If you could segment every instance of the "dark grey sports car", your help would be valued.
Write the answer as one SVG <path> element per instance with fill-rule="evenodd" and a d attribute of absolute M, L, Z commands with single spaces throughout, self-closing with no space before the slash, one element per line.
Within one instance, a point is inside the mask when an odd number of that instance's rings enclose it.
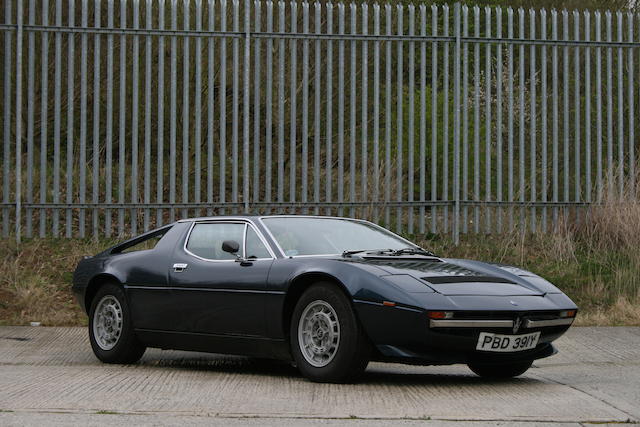
<path fill-rule="evenodd" d="M 344 218 L 304 216 L 241 216 L 185 219 L 144 234 L 80 261 L 74 274 L 73 290 L 89 317 L 90 342 L 97 357 L 106 363 L 133 363 L 140 359 L 147 347 L 235 354 L 294 361 L 303 375 L 314 381 L 343 382 L 355 379 L 372 360 L 428 365 L 465 363 L 478 375 L 497 378 L 513 377 L 524 373 L 536 359 L 552 356 L 556 351 L 552 343 L 570 327 L 578 310 L 575 304 L 551 283 L 532 273 L 513 267 L 468 260 L 441 258 L 370 222 Z"/>

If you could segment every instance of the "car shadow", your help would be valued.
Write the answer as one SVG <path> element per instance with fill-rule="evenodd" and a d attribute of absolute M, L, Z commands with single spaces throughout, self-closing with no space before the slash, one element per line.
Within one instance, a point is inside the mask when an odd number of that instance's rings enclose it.
<path fill-rule="evenodd" d="M 215 355 L 205 355 L 196 357 L 188 357 L 155 358 L 147 357 L 143 358 L 138 365 L 153 367 L 164 367 L 168 368 L 195 371 L 245 374 L 249 375 L 282 376 L 300 377 L 299 372 L 291 363 L 277 360 L 257 358 L 253 358 L 241 356 Z"/>
<path fill-rule="evenodd" d="M 484 386 L 494 384 L 516 384 L 520 385 L 537 384 L 541 382 L 537 379 L 525 376 L 505 379 L 489 379 L 480 377 L 470 372 L 468 373 L 453 374 L 414 372 L 405 372 L 373 371 L 367 370 L 363 375 L 358 382 L 359 384 L 393 386 L 431 385 L 446 386 Z"/>
<path fill-rule="evenodd" d="M 295 366 L 289 362 L 269 359 L 253 358 L 241 356 L 215 355 L 204 354 L 195 357 L 186 354 L 180 357 L 157 358 L 148 356 L 142 359 L 139 365 L 146 366 L 215 373 L 230 373 L 241 375 L 276 376 L 294 378 L 305 381 Z M 429 367 L 420 367 L 421 372 L 402 369 L 401 373 L 390 370 L 396 365 L 382 365 L 378 364 L 374 367 L 369 367 L 355 383 L 362 385 L 406 386 L 424 385 L 454 386 L 484 386 L 494 384 L 516 384 L 520 385 L 539 384 L 540 380 L 526 376 L 499 380 L 481 378 L 470 372 L 459 373 L 423 372 Z"/>

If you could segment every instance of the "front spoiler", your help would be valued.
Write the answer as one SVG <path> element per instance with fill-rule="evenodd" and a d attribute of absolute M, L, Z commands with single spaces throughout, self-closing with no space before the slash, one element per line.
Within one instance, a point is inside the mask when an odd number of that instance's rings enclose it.
<path fill-rule="evenodd" d="M 417 365 L 437 365 L 460 364 L 476 363 L 495 364 L 499 364 L 529 360 L 534 360 L 549 357 L 554 355 L 558 352 L 555 346 L 551 343 L 542 343 L 534 349 L 526 351 L 510 353 L 504 353 L 482 352 L 476 351 L 464 353 L 465 352 L 451 352 L 440 349 L 436 350 L 422 349 L 418 351 L 391 345 L 375 345 L 380 355 L 375 359 L 379 361 Z"/>

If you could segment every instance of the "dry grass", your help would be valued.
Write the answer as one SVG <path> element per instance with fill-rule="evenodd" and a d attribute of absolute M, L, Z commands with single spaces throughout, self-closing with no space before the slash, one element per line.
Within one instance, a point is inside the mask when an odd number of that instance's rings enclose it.
<path fill-rule="evenodd" d="M 583 326 L 595 325 L 620 326 L 640 326 L 640 298 L 636 297 L 633 301 L 626 297 L 620 296 L 612 305 L 582 312 L 577 318 L 576 325 Z"/>
<path fill-rule="evenodd" d="M 0 248 L 0 324 L 13 324 L 20 325 L 35 321 L 40 322 L 44 325 L 76 325 L 86 323 L 85 316 L 71 294 L 71 276 L 77 262 L 84 255 L 97 253 L 106 243 L 102 242 L 56 239 L 26 241 L 18 248 L 12 240 L 5 240 Z"/>

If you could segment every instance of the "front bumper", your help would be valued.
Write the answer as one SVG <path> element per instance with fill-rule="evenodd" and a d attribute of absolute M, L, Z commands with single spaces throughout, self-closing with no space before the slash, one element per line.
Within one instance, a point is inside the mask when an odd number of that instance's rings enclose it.
<path fill-rule="evenodd" d="M 477 363 L 492 364 L 499 364 L 529 360 L 535 360 L 552 356 L 557 353 L 556 347 L 551 343 L 544 343 L 531 350 L 511 353 L 497 353 L 474 351 L 463 352 L 457 351 L 449 351 L 445 349 L 424 348 L 416 352 L 410 349 L 400 347 L 385 345 L 380 345 L 376 346 L 378 353 L 376 360 L 380 361 L 418 365 L 438 365 L 461 364 Z"/>
<path fill-rule="evenodd" d="M 424 334 L 424 339 L 420 342 L 408 341 L 403 344 L 381 344 L 376 346 L 381 360 L 393 361 L 405 363 L 430 365 L 478 362 L 487 363 L 502 363 L 514 361 L 533 360 L 553 356 L 558 351 L 551 343 L 561 336 L 570 326 L 564 326 L 527 328 L 521 329 L 517 334 L 513 334 L 512 330 L 504 327 L 482 328 L 429 328 Z M 534 349 L 515 352 L 502 353 L 476 350 L 478 339 L 481 332 L 511 335 L 526 334 L 536 332 L 541 332 L 538 344 Z"/>
<path fill-rule="evenodd" d="M 510 313 L 502 312 L 502 318 L 476 319 L 453 319 L 448 323 L 439 323 L 431 324 L 424 311 L 406 308 L 387 307 L 369 303 L 355 305 L 360 319 L 371 340 L 376 347 L 378 360 L 423 365 L 438 365 L 475 362 L 488 363 L 502 363 L 538 359 L 551 356 L 558 351 L 551 343 L 564 334 L 570 325 L 568 321 L 550 322 L 537 311 L 521 312 L 513 312 L 513 318 L 509 319 Z M 502 353 L 475 350 L 481 332 L 512 335 L 540 332 L 538 344 L 534 349 L 516 352 Z M 514 321 L 517 318 L 521 319 L 519 327 L 514 333 Z"/>

